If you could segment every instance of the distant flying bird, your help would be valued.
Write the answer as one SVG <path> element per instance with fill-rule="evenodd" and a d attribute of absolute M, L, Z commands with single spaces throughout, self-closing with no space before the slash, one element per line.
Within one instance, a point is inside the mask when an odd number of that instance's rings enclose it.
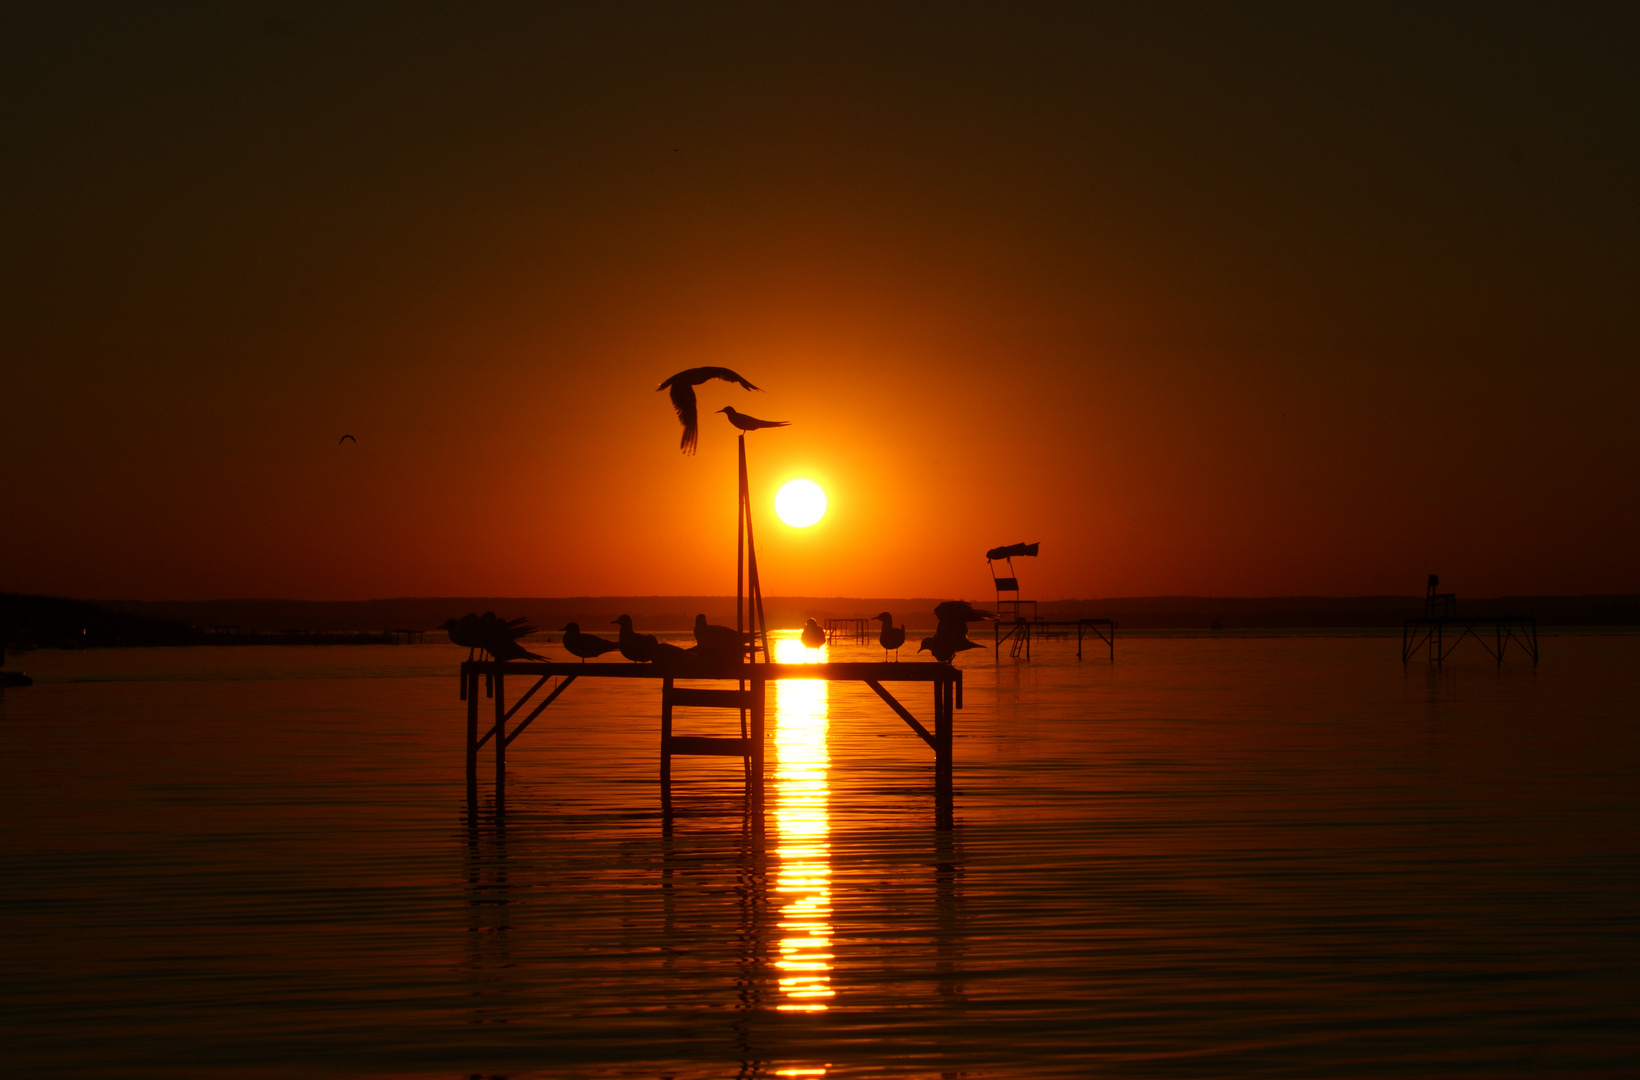
<path fill-rule="evenodd" d="M 766 428 L 789 426 L 790 422 L 762 420 L 739 412 L 730 406 L 716 411 L 726 414 L 730 423 L 743 432 Z"/>
<path fill-rule="evenodd" d="M 582 659 L 583 663 L 589 658 L 595 658 L 605 653 L 619 648 L 618 643 L 580 632 L 577 622 L 570 622 L 563 627 L 562 643 L 565 650 Z"/>
<path fill-rule="evenodd" d="M 659 641 L 654 635 L 634 633 L 633 628 L 633 621 L 630 615 L 624 614 L 612 622 L 620 625 L 619 649 L 623 656 L 634 662 L 640 663 L 652 661 L 658 652 Z"/>
<path fill-rule="evenodd" d="M 665 380 L 657 387 L 657 391 L 669 388 L 670 399 L 683 428 L 680 447 L 685 454 L 694 454 L 698 439 L 698 420 L 696 396 L 693 387 L 712 379 L 719 379 L 740 385 L 749 391 L 759 389 L 737 373 L 725 367 L 698 367 L 683 371 Z"/>
<path fill-rule="evenodd" d="M 808 649 L 818 649 L 824 646 L 827 640 L 826 631 L 811 617 L 806 623 L 801 634 L 802 644 Z"/>
<path fill-rule="evenodd" d="M 344 434 L 338 441 L 338 445 L 340 445 L 344 442 L 348 441 L 352 441 L 357 444 L 356 438 L 350 434 Z"/>
<path fill-rule="evenodd" d="M 708 623 L 704 614 L 697 614 L 694 626 L 694 634 L 699 652 L 713 658 L 734 659 L 738 660 L 744 658 L 748 642 L 748 635 L 730 628 Z"/>
<path fill-rule="evenodd" d="M 893 624 L 893 617 L 889 612 L 885 611 L 874 617 L 882 623 L 879 641 L 885 652 L 885 661 L 888 651 L 894 651 L 897 659 L 898 652 L 905 642 L 906 632 L 904 625 L 896 628 Z"/>

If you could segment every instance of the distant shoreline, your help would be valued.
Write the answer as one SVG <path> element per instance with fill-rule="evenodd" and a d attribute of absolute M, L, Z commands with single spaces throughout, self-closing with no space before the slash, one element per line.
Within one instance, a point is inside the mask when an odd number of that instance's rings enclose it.
<path fill-rule="evenodd" d="M 592 632 L 607 631 L 617 614 L 631 614 L 640 629 L 652 632 L 687 631 L 698 613 L 726 626 L 734 623 L 733 597 L 682 596 L 533 598 L 521 597 L 400 598 L 365 601 L 300 601 L 257 599 L 202 601 L 88 601 L 0 592 L 0 641 L 15 648 L 138 645 L 387 644 L 443 637 L 436 628 L 446 619 L 471 612 L 493 611 L 508 618 L 526 616 L 541 632 L 554 633 L 571 620 Z M 1422 614 L 1422 596 L 1224 598 L 1186 597 L 1093 598 L 1039 603 L 1042 618 L 1111 618 L 1123 633 L 1144 632 L 1250 634 L 1288 631 L 1399 632 L 1403 619 Z M 1542 629 L 1611 632 L 1640 630 L 1640 595 L 1459 599 L 1459 612 L 1469 616 L 1531 615 Z M 768 597 L 765 606 L 771 629 L 800 627 L 805 619 L 871 618 L 885 609 L 912 631 L 933 629 L 935 598 Z M 983 605 L 988 598 L 971 595 L 967 598 Z"/>

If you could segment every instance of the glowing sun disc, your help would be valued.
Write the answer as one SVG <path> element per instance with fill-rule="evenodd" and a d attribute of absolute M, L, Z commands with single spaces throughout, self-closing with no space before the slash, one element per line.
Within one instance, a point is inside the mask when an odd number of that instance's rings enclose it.
<path fill-rule="evenodd" d="M 827 508 L 827 499 L 822 489 L 812 481 L 800 479 L 788 482 L 780 489 L 775 498 L 775 509 L 778 516 L 786 525 L 799 528 L 811 526 L 822 518 Z"/>

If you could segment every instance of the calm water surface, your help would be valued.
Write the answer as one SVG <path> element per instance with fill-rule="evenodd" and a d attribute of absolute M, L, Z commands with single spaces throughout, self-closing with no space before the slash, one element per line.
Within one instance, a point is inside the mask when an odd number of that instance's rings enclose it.
<path fill-rule="evenodd" d="M 91 1076 L 1618 1076 L 1640 1071 L 1640 704 L 1640 636 L 1546 636 L 1540 668 L 1459 655 L 1442 671 L 1399 664 L 1399 639 L 1368 637 L 1132 637 L 1112 663 L 1047 644 L 1029 667 L 967 653 L 952 828 L 938 828 L 930 751 L 864 686 L 790 681 L 774 689 L 766 808 L 749 812 L 737 759 L 675 759 L 671 816 L 662 816 L 657 779 L 658 684 L 579 680 L 510 749 L 506 820 L 494 817 L 487 747 L 478 816 L 466 812 L 455 650 L 447 645 L 38 652 L 12 659 L 40 684 L 0 696 L 0 1063 L 8 1075 Z M 680 709 L 679 734 L 730 734 L 733 717 Z M 925 687 L 902 698 L 927 723 L 933 696 Z M 840 646 L 832 659 L 878 659 L 876 648 Z"/>

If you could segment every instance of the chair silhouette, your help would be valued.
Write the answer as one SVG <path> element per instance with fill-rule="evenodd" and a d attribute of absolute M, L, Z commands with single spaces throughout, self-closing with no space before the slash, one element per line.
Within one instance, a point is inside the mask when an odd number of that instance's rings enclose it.
<path fill-rule="evenodd" d="M 1439 577 L 1435 574 L 1429 574 L 1424 612 L 1424 618 L 1452 617 L 1456 615 L 1456 593 L 1438 593 Z"/>

